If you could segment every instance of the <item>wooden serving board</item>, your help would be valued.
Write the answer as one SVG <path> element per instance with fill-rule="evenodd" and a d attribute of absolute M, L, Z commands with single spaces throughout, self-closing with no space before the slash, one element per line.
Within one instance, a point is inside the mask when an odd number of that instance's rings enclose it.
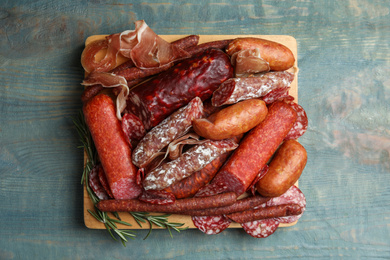
<path fill-rule="evenodd" d="M 241 37 L 257 37 L 281 43 L 290 49 L 294 55 L 295 59 L 295 63 L 293 67 L 288 70 L 296 75 L 291 85 L 289 94 L 294 97 L 297 103 L 298 101 L 298 71 L 299 71 L 297 62 L 298 58 L 297 53 L 297 44 L 296 39 L 291 36 L 283 35 L 200 35 L 200 39 L 199 43 L 207 42 L 226 39 L 231 39 Z M 105 229 L 105 226 L 94 218 L 88 211 L 89 210 L 94 211 L 94 207 L 84 184 L 84 221 L 87 228 L 94 229 Z M 144 224 L 141 228 L 128 213 L 124 212 L 119 213 L 121 219 L 133 225 L 131 227 L 119 224 L 117 228 L 124 229 L 149 229 L 148 224 Z M 169 217 L 169 222 L 184 223 L 183 227 L 196 228 L 193 224 L 190 216 L 176 215 L 174 214 Z M 159 35 L 164 39 L 169 42 L 185 37 L 187 35 Z M 85 42 L 86 45 L 91 42 L 105 37 L 105 35 L 95 35 L 87 38 Z M 240 224 L 233 222 L 228 228 L 241 228 Z M 296 222 L 289 224 L 280 224 L 280 227 L 292 226 L 296 224 Z M 86 163 L 86 155 L 84 155 L 84 160 Z M 118 65 L 125 60 L 121 60 Z M 159 227 L 155 227 L 153 228 L 160 229 Z"/>

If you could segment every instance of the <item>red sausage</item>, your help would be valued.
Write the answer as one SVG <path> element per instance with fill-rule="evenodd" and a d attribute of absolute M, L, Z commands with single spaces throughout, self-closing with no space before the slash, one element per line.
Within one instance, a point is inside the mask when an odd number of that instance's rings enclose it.
<path fill-rule="evenodd" d="M 129 145 L 123 132 L 119 121 L 116 116 L 115 106 L 113 100 L 108 96 L 103 94 L 99 94 L 86 103 L 83 108 L 83 112 L 97 151 L 108 181 L 112 193 L 115 199 L 129 199 L 137 197 L 141 192 L 140 186 L 136 184 L 136 174 L 137 170 L 131 161 L 131 151 Z"/>
<path fill-rule="evenodd" d="M 204 51 L 211 48 L 221 49 L 221 50 L 225 49 L 228 45 L 230 43 L 234 40 L 232 39 L 229 39 L 225 40 L 221 40 L 203 43 L 186 49 L 186 50 L 190 55 L 194 55 Z"/>
<path fill-rule="evenodd" d="M 162 205 L 143 202 L 137 199 L 109 200 L 102 200 L 97 203 L 97 208 L 102 211 L 107 212 L 126 212 L 130 211 L 141 212 L 150 212 L 169 213 L 173 213 L 186 212 L 184 211 L 212 208 L 226 206 L 233 204 L 236 200 L 237 196 L 231 192 L 208 197 L 200 198 L 189 198 L 178 200 L 171 204 Z"/>
<path fill-rule="evenodd" d="M 234 191 L 238 196 L 244 193 L 250 185 L 261 169 L 265 166 L 287 134 L 293 125 L 297 117 L 296 112 L 287 104 L 283 102 L 274 102 L 269 108 L 266 118 L 258 125 L 247 134 L 241 142 L 239 147 L 235 150 L 233 154 L 217 174 L 211 183 L 211 190 L 214 187 L 224 187 L 224 191 Z"/>

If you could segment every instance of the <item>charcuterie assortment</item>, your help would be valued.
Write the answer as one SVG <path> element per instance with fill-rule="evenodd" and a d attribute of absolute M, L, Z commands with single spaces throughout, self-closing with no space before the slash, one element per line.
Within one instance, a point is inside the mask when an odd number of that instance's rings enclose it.
<path fill-rule="evenodd" d="M 87 208 L 86 214 L 101 222 L 102 227 L 119 236 L 123 243 L 132 234 L 118 231 L 129 224 L 127 220 L 131 217 L 139 224 L 141 212 L 152 212 L 146 216 L 160 213 L 165 218 L 183 223 L 166 223 L 158 226 L 179 231 L 186 227 L 197 228 L 206 234 L 218 234 L 230 227 L 242 227 L 244 233 L 257 238 L 267 237 L 275 232 L 280 225 L 293 224 L 301 217 L 306 207 L 305 197 L 296 184 L 307 162 L 307 150 L 296 140 L 307 131 L 308 121 L 305 111 L 296 101 L 296 93 L 290 93 L 294 81 L 296 91 L 297 57 L 284 43 L 253 36 L 234 36 L 208 41 L 197 35 L 166 37 L 157 35 L 143 20 L 135 22 L 135 29 L 96 38 L 87 42 L 80 61 L 85 71 L 84 90 L 81 99 L 83 103 L 83 118 L 90 140 L 86 149 L 85 187 Z M 154 222 L 148 220 L 151 228 Z"/>

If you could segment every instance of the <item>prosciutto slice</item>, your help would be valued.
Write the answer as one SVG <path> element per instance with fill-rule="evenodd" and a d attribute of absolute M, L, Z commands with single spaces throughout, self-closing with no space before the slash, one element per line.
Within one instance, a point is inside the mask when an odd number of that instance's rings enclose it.
<path fill-rule="evenodd" d="M 87 45 L 82 54 L 81 62 L 84 69 L 88 74 L 93 71 L 106 72 L 111 70 L 117 65 L 117 59 L 119 54 L 133 61 L 136 67 L 142 69 L 157 68 L 181 59 L 188 58 L 190 54 L 176 45 L 174 45 L 164 40 L 160 37 L 146 24 L 144 20 L 135 21 L 135 29 L 124 31 L 120 33 L 112 34 L 101 40 L 95 41 Z M 96 59 L 96 55 L 99 51 L 105 49 L 106 51 L 104 58 L 98 61 Z"/>
<path fill-rule="evenodd" d="M 91 72 L 88 76 L 81 84 L 85 86 L 89 86 L 99 84 L 106 88 L 113 88 L 118 87 L 121 89 L 117 97 L 116 102 L 116 107 L 117 109 L 116 114 L 118 119 L 121 120 L 121 113 L 125 109 L 126 105 L 126 100 L 129 93 L 129 88 L 127 82 L 125 78 L 111 73 L 103 72 Z"/>

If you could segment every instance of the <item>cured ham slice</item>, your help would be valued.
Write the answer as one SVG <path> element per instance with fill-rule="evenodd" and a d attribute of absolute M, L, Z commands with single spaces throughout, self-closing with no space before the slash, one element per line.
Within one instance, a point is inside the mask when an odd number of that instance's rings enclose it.
<path fill-rule="evenodd" d="M 133 61 L 136 67 L 143 69 L 153 68 L 157 68 L 181 59 L 188 58 L 190 54 L 176 45 L 170 43 L 164 40 L 160 37 L 146 24 L 144 20 L 135 21 L 135 30 L 129 30 L 107 36 L 104 40 L 95 41 L 87 45 L 82 54 L 81 61 L 83 67 L 88 74 L 93 71 L 106 72 L 112 70 L 117 64 L 117 59 L 119 54 Z M 105 49 L 106 51 L 104 58 L 98 61 L 96 59 L 96 54 L 100 51 Z"/>

